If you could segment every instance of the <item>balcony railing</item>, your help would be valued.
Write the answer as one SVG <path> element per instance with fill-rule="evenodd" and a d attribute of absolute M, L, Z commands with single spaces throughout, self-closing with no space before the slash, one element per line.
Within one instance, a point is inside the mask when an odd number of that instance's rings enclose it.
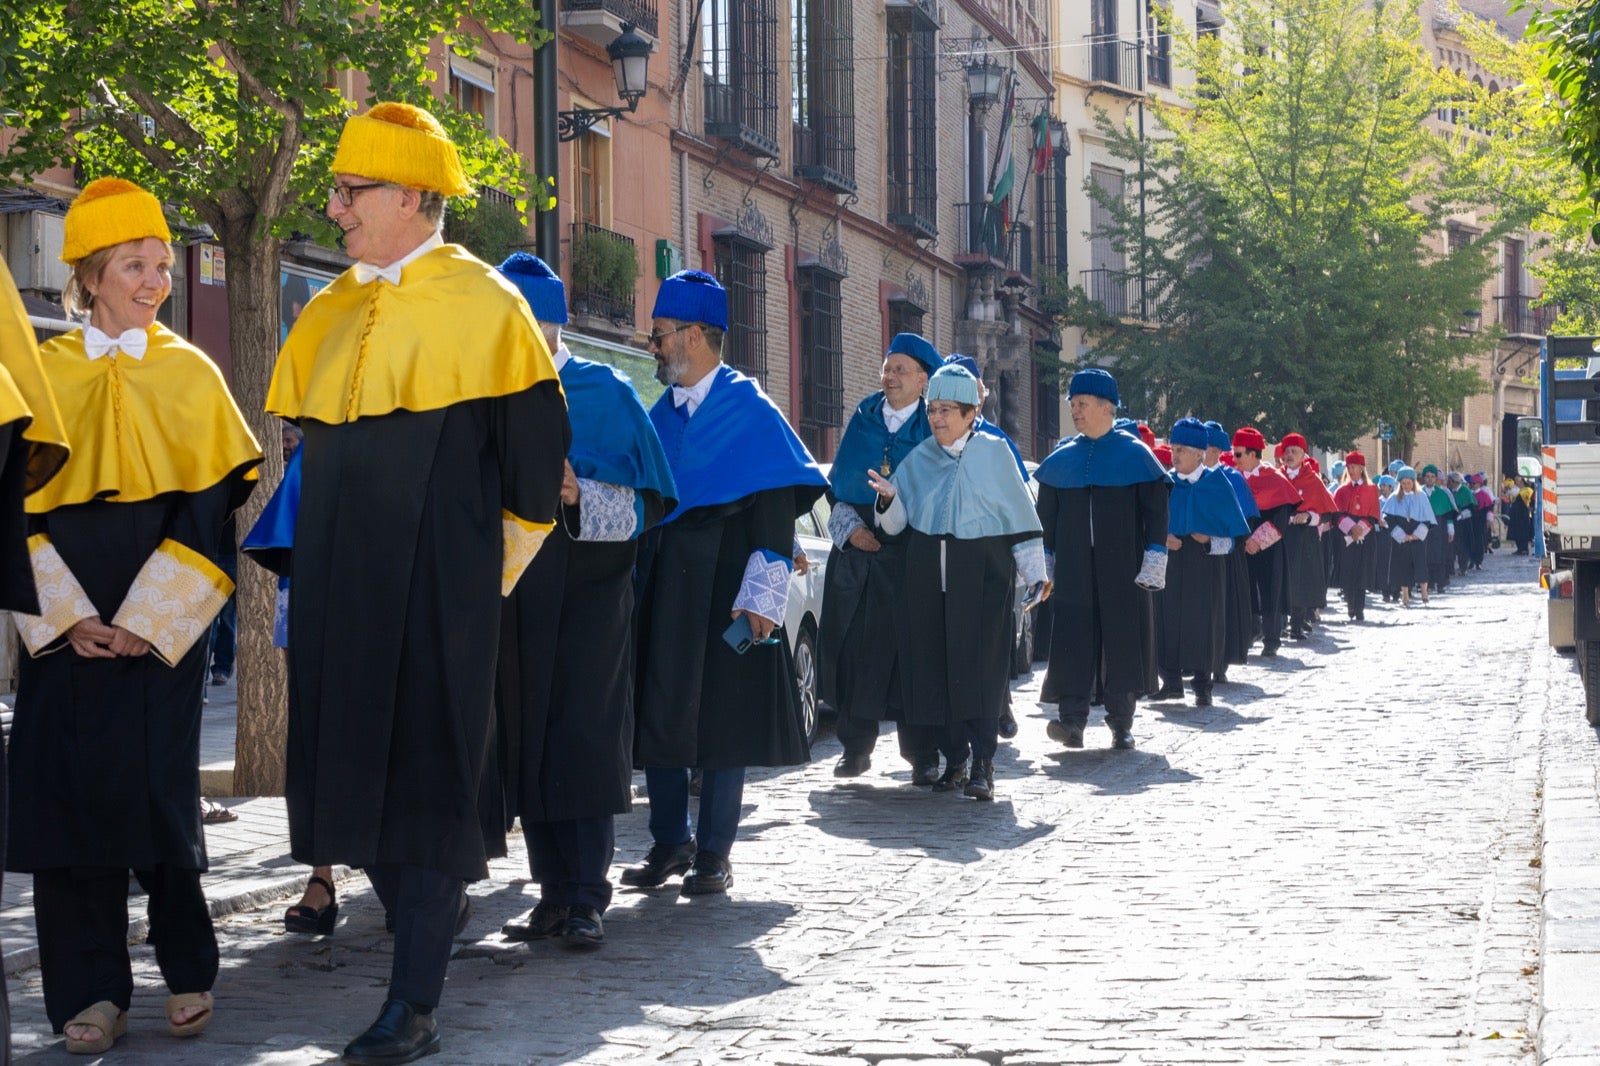
<path fill-rule="evenodd" d="M 632 284 L 624 290 L 617 281 L 618 272 L 608 266 L 607 261 L 613 255 L 625 255 L 637 261 L 635 242 L 631 238 L 590 223 L 578 222 L 572 224 L 572 243 L 571 256 L 573 284 L 568 296 L 571 314 L 607 320 L 621 327 L 632 329 L 635 319 L 635 293 Z"/>
<path fill-rule="evenodd" d="M 563 11 L 575 12 L 582 11 L 597 11 L 612 14 L 621 22 L 630 23 L 641 33 L 653 39 L 659 39 L 657 6 L 654 0 L 562 0 Z"/>
<path fill-rule="evenodd" d="M 1007 249 L 1003 215 L 999 207 L 987 201 L 959 204 L 963 244 L 959 254 L 965 257 L 981 257 L 1002 262 L 1007 258 Z"/>
<path fill-rule="evenodd" d="M 1147 312 L 1143 280 L 1139 275 L 1117 270 L 1101 268 L 1081 271 L 1082 286 L 1088 297 L 1104 306 L 1108 314 L 1121 318 L 1144 318 Z"/>
<path fill-rule="evenodd" d="M 1496 296 L 1500 323 L 1509 335 L 1540 337 L 1545 336 L 1553 330 L 1561 309 L 1557 304 L 1533 306 L 1533 302 L 1543 297 L 1524 295 Z"/>
<path fill-rule="evenodd" d="M 1144 87 L 1144 65 L 1141 47 L 1138 43 L 1099 36 L 1089 36 L 1088 41 L 1090 60 L 1090 75 L 1092 81 L 1112 85 L 1131 93 L 1141 93 Z"/>

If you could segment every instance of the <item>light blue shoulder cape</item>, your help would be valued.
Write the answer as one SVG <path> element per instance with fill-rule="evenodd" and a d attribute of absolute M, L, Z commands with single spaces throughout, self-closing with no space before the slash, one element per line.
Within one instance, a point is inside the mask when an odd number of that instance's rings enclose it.
<path fill-rule="evenodd" d="M 1043 533 L 1032 498 L 1020 477 L 1012 451 L 999 438 L 976 432 L 971 435 L 959 456 L 952 456 L 931 436 L 910 452 L 891 479 L 904 502 L 911 527 L 926 535 L 952 535 L 959 539 Z"/>

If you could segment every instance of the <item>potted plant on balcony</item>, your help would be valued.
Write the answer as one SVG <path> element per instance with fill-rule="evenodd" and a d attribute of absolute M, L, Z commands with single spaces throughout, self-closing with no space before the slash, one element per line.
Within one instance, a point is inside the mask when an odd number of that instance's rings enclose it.
<path fill-rule="evenodd" d="M 635 285 L 639 274 L 635 245 L 606 231 L 595 229 L 574 236 L 571 251 L 574 311 L 585 312 L 632 326 L 632 309 Z"/>

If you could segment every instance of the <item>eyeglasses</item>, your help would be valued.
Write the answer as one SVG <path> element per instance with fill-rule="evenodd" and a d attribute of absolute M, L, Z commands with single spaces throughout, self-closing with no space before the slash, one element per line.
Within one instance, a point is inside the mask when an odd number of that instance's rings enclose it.
<path fill-rule="evenodd" d="M 693 327 L 697 323 L 685 323 L 667 331 L 652 330 L 649 335 L 649 344 L 653 346 L 659 347 L 662 341 L 667 337 Z"/>
<path fill-rule="evenodd" d="M 348 207 L 352 206 L 357 193 L 377 188 L 393 187 L 391 182 L 373 182 L 371 183 L 349 185 L 343 184 L 335 184 L 329 189 L 330 199 L 337 199 L 343 206 Z"/>

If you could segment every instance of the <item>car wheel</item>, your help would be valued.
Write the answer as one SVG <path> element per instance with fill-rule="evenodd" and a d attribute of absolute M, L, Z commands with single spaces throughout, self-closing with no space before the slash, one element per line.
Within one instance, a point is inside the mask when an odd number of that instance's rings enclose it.
<path fill-rule="evenodd" d="M 802 626 L 796 640 L 793 656 L 800 706 L 802 727 L 808 747 L 814 741 L 818 725 L 818 695 L 816 638 L 812 627 L 808 624 Z"/>

